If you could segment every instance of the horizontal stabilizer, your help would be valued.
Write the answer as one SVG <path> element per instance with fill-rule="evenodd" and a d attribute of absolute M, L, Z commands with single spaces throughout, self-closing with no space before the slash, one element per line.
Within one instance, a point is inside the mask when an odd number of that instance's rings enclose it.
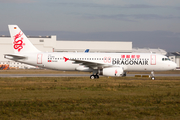
<path fill-rule="evenodd" d="M 16 60 L 24 59 L 28 58 L 24 56 L 19 54 L 4 54 L 4 58 L 11 59 L 12 60 Z"/>

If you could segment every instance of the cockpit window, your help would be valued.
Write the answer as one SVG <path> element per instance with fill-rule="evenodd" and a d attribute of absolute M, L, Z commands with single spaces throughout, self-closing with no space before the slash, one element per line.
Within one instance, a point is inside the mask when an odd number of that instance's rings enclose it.
<path fill-rule="evenodd" d="M 170 61 L 170 59 L 168 58 L 162 58 L 162 61 Z"/>

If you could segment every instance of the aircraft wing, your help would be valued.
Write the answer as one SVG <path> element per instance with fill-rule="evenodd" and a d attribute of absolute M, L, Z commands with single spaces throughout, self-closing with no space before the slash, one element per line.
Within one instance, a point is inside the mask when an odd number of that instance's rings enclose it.
<path fill-rule="evenodd" d="M 28 58 L 24 56 L 23 55 L 15 54 L 4 54 L 4 58 L 10 58 L 8 59 L 18 60 Z"/>
<path fill-rule="evenodd" d="M 65 59 L 65 61 L 70 60 L 70 61 L 74 61 L 73 64 L 78 64 L 83 65 L 90 68 L 94 69 L 103 68 L 109 67 L 113 67 L 114 65 L 109 64 L 105 64 L 96 62 L 87 61 L 81 60 L 69 59 L 64 57 Z"/>

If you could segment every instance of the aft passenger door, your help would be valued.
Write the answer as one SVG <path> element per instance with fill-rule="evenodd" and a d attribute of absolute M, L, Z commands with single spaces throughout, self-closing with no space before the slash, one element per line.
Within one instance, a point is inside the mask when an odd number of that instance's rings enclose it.
<path fill-rule="evenodd" d="M 37 54 L 37 64 L 42 64 L 42 58 L 43 54 Z"/>

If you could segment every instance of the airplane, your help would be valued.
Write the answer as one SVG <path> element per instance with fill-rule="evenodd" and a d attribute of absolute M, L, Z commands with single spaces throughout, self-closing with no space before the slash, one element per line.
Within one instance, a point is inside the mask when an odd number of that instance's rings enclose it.
<path fill-rule="evenodd" d="M 31 65 L 45 68 L 50 69 L 64 71 L 78 71 L 91 72 L 94 74 L 90 75 L 90 79 L 98 79 L 99 75 L 121 77 L 126 76 L 126 72 L 133 71 L 147 71 L 151 72 L 151 80 L 155 80 L 154 70 L 155 71 L 163 71 L 172 70 L 176 69 L 177 64 L 171 61 L 170 60 L 167 56 L 162 55 L 153 53 L 84 53 L 86 52 L 80 53 L 50 52 L 48 53 L 39 51 L 29 40 L 26 36 L 17 25 L 8 25 L 12 41 L 12 48 L 14 49 L 14 53 L 8 54 L 4 54 L 4 58 L 9 59 L 14 61 Z"/>
<path fill-rule="evenodd" d="M 87 49 L 86 48 L 85 53 L 88 53 L 89 51 L 89 49 Z"/>

